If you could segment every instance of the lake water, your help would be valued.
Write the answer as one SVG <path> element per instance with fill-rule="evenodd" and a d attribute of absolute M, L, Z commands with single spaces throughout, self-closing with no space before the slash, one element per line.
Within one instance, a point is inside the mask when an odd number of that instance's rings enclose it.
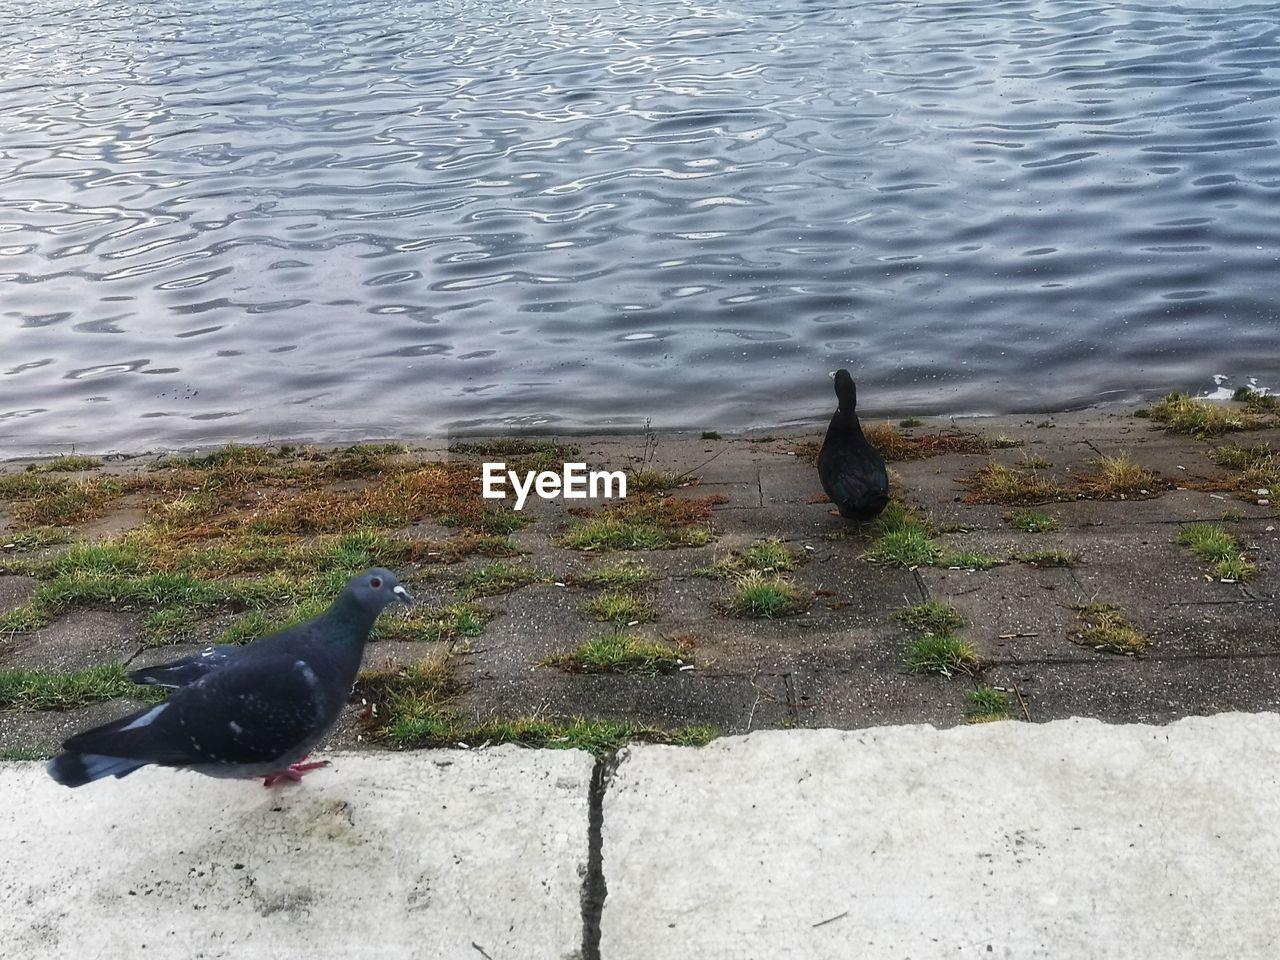
<path fill-rule="evenodd" d="M 659 0 L 423 3 L 207 0 L 146 3 L 0 0 L 0 442 L 10 451 L 75 442 L 85 449 L 134 449 L 237 438 L 414 436 L 520 427 L 618 429 L 641 424 L 728 429 L 817 419 L 834 405 L 827 370 L 851 367 L 865 409 L 900 412 L 1048 410 L 1171 388 L 1210 389 L 1213 374 L 1277 385 L 1280 324 L 1280 7 L 1277 3 L 984 0 L 933 3 L 730 0 L 703 7 Z"/>

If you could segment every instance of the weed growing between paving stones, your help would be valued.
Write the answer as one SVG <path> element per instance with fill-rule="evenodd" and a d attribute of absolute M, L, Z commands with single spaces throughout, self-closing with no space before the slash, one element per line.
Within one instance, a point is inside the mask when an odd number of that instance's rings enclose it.
<path fill-rule="evenodd" d="M 1019 509 L 1004 513 L 1003 520 L 1012 527 L 1021 531 L 1031 533 L 1044 533 L 1056 531 L 1060 525 L 1057 517 L 1047 513 L 1031 509 Z"/>
<path fill-rule="evenodd" d="M 1091 462 L 1099 469 L 1099 473 L 1078 477 L 1079 492 L 1092 499 L 1129 499 L 1137 497 L 1154 496 L 1171 486 L 1169 482 L 1158 476 L 1155 472 L 1140 466 L 1127 454 L 1116 456 L 1103 456 Z"/>
<path fill-rule="evenodd" d="M 607 591 L 590 598 L 584 605 L 583 609 L 596 620 L 624 624 L 652 621 L 658 616 L 653 606 L 647 599 L 627 590 L 618 591 Z"/>
<path fill-rule="evenodd" d="M 939 674 L 948 677 L 957 674 L 971 674 L 976 672 L 980 665 L 980 660 L 975 650 L 968 641 L 950 634 L 938 634 L 926 632 L 912 640 L 907 648 L 906 667 L 910 672 Z"/>
<path fill-rule="evenodd" d="M 612 633 L 582 644 L 573 650 L 548 657 L 538 665 L 555 666 L 569 672 L 655 675 L 659 673 L 674 673 L 682 667 L 693 663 L 692 645 L 688 640 L 673 644 L 622 633 Z"/>
<path fill-rule="evenodd" d="M 651 569 L 643 563 L 632 561 L 625 561 L 620 563 L 601 566 L 587 573 L 572 579 L 573 583 L 584 586 L 617 589 L 636 588 L 646 586 L 654 580 L 654 575 Z"/>
<path fill-rule="evenodd" d="M 1018 466 L 1024 470 L 1044 470 L 1052 468 L 1053 463 L 1046 458 L 1036 455 L 1025 453 L 1022 458 L 1018 461 Z"/>
<path fill-rule="evenodd" d="M 458 580 L 458 595 L 467 600 L 507 593 L 534 582 L 546 582 L 547 578 L 538 572 L 526 567 L 500 561 L 463 573 Z"/>
<path fill-rule="evenodd" d="M 775 574 L 768 574 L 752 570 L 734 579 L 733 593 L 725 603 L 726 608 L 735 616 L 756 619 L 774 619 L 798 613 L 804 609 L 804 600 L 800 592 L 788 578 Z"/>
<path fill-rule="evenodd" d="M 726 498 L 718 496 L 698 499 L 659 499 L 644 497 L 606 506 L 596 511 L 571 511 L 583 518 L 565 532 L 559 541 L 563 546 L 581 551 L 666 549 L 704 545 L 711 540 L 710 516 L 714 504 L 725 502 Z"/>
<path fill-rule="evenodd" d="M 71 535 L 69 529 L 65 527 L 45 526 L 37 526 L 28 528 L 20 533 L 10 535 L 0 547 L 6 550 L 28 551 L 42 548 L 48 546 L 68 542 Z"/>
<path fill-rule="evenodd" d="M 1127 655 L 1138 655 L 1151 646 L 1150 638 L 1130 624 L 1115 604 L 1100 602 L 1076 605 L 1080 620 L 1069 636 L 1077 643 L 1100 650 Z"/>
<path fill-rule="evenodd" d="M 966 721 L 972 724 L 1006 720 L 1010 719 L 1008 699 L 1005 693 L 989 686 L 979 686 L 968 694 L 969 707 L 966 713 Z"/>
<path fill-rule="evenodd" d="M 1015 559 L 1020 562 L 1034 567 L 1071 567 L 1080 561 L 1078 555 L 1069 550 L 1040 550 L 1017 555 Z"/>
<path fill-rule="evenodd" d="M 63 472 L 78 472 L 95 469 L 102 465 L 102 461 L 99 457 L 70 454 L 56 457 L 50 460 L 28 466 L 27 471 L 38 473 Z"/>
<path fill-rule="evenodd" d="M 36 747 L 11 746 L 7 747 L 0 747 L 0 761 L 41 761 L 50 759 L 52 755 L 49 751 Z"/>
<path fill-rule="evenodd" d="M 1237 402 L 1243 402 L 1248 410 L 1255 413 L 1280 413 L 1280 399 L 1274 395 L 1262 393 L 1245 386 L 1237 387 L 1233 394 L 1232 399 Z"/>
<path fill-rule="evenodd" d="M 1217 524 L 1200 522 L 1189 524 L 1181 528 L 1173 541 L 1187 548 L 1199 558 L 1212 564 L 1212 577 L 1226 582 L 1241 582 L 1253 579 L 1257 573 L 1257 566 L 1243 555 L 1239 541 L 1233 534 Z"/>
<path fill-rule="evenodd" d="M 949 604 L 936 601 L 927 601 L 922 603 L 902 608 L 894 612 L 894 617 L 904 623 L 921 630 L 937 634 L 946 634 L 963 627 L 966 621 L 957 609 Z"/>
<path fill-rule="evenodd" d="M 34 502 L 45 512 L 62 503 L 77 484 L 99 484 L 111 497 L 124 490 L 143 499 L 147 518 L 141 527 L 107 540 L 77 544 L 51 560 L 5 560 L 7 572 L 23 572 L 42 580 L 29 604 L 0 616 L 0 632 L 36 629 L 72 605 L 146 606 L 146 640 L 164 644 L 189 637 L 211 613 L 250 610 L 249 616 L 233 624 L 225 639 L 239 642 L 320 612 L 353 574 L 372 566 L 397 566 L 417 562 L 451 562 L 472 554 L 499 556 L 519 553 L 507 540 L 492 534 L 526 522 L 509 511 L 486 509 L 469 466 L 407 459 L 402 445 L 365 445 L 329 452 L 230 445 L 200 456 L 163 458 L 141 475 L 73 481 L 34 473 L 0 474 L 0 496 L 14 501 L 18 513 Z M 463 528 L 455 537 L 440 542 L 395 536 L 395 529 L 428 517 Z M 483 618 L 463 610 L 454 625 L 424 625 L 424 635 L 469 634 Z M 36 525 L 11 542 L 47 543 L 54 528 Z M 492 578 L 471 581 L 463 588 L 478 594 L 494 586 Z"/>
<path fill-rule="evenodd" d="M 1149 418 L 1164 425 L 1170 431 L 1190 434 L 1201 438 L 1229 432 L 1256 428 L 1266 424 L 1257 412 L 1241 411 L 1217 403 L 1192 398 L 1180 392 L 1173 392 L 1154 405 L 1148 412 Z"/>
<path fill-rule="evenodd" d="M 741 551 L 735 551 L 708 567 L 699 568 L 694 572 L 698 575 L 721 579 L 737 577 L 753 571 L 762 573 L 794 571 L 799 564 L 799 558 L 778 537 L 769 537 L 756 541 Z"/>
<path fill-rule="evenodd" d="M 43 710 L 64 710 L 121 697 L 128 697 L 151 703 L 163 701 L 167 691 L 157 687 L 136 685 L 126 678 L 124 668 L 120 663 L 94 666 L 75 671 L 59 671 L 47 669 L 15 670 L 0 670 L 0 707 L 22 711 Z"/>
<path fill-rule="evenodd" d="M 971 503 L 1032 504 L 1060 500 L 1067 496 L 1067 491 L 1053 482 L 1034 473 L 1015 469 L 992 460 L 969 476 L 959 478 L 959 482 L 970 490 L 964 501 Z"/>
<path fill-rule="evenodd" d="M 587 750 L 597 755 L 611 752 L 633 739 L 685 745 L 702 745 L 719 735 L 713 727 L 688 726 L 669 731 L 630 721 L 573 717 L 561 719 L 538 717 L 493 718 L 482 721 L 466 721 L 449 703 L 456 689 L 448 659 L 433 659 L 405 666 L 362 673 L 353 696 L 362 704 L 361 724 L 377 739 L 401 748 L 516 743 L 537 747 Z"/>
<path fill-rule="evenodd" d="M 924 421 L 918 418 L 909 417 L 900 421 L 898 425 L 902 428 L 907 429 L 922 426 Z"/>

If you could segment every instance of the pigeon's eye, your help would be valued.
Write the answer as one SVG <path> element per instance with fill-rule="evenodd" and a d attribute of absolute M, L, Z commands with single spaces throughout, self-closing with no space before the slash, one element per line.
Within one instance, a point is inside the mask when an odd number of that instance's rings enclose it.
<path fill-rule="evenodd" d="M 381 578 L 375 577 L 370 580 L 370 586 L 374 589 L 378 589 L 382 586 L 383 582 Z"/>

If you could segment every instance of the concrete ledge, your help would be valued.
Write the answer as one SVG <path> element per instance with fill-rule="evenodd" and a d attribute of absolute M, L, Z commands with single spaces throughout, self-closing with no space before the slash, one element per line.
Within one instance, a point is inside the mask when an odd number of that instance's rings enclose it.
<path fill-rule="evenodd" d="M 31 959 L 84 957 L 213 958 L 301 957 L 542 958 L 560 960 L 582 948 L 581 892 L 588 852 L 587 807 L 593 760 L 584 753 L 500 748 L 477 752 L 332 755 L 333 767 L 309 774 L 303 784 L 275 789 L 156 769 L 70 791 L 48 780 L 41 763 L 0 763 L 0 954 Z"/>
<path fill-rule="evenodd" d="M 601 956 L 610 960 L 677 958 L 990 958 L 1229 960 L 1280 956 L 1280 918 L 1274 906 L 1280 868 L 1280 715 L 1227 714 L 1155 727 L 1070 720 L 1040 725 L 1001 723 L 943 731 L 917 726 L 856 731 L 764 732 L 694 750 L 639 746 L 627 751 L 604 800 L 603 865 L 609 888 L 602 919 Z"/>

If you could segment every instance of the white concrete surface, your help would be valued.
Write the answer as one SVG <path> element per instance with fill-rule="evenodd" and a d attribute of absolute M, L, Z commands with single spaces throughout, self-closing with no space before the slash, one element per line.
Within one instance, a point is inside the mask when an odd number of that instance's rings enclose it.
<path fill-rule="evenodd" d="M 639 746 L 630 750 L 604 797 L 603 869 L 609 887 L 602 920 L 602 960 L 845 958 L 931 960 L 935 958 L 1052 958 L 1056 960 L 1264 960 L 1280 956 L 1280 716 L 1235 714 L 1189 719 L 1166 727 L 1114 726 L 1079 719 L 1042 725 L 1001 723 L 943 731 L 918 726 L 856 731 L 769 732 L 720 741 L 700 750 Z"/>
<path fill-rule="evenodd" d="M 539 958 L 562 960 L 582 947 L 581 888 L 587 857 L 587 806 L 592 760 L 586 753 L 497 748 L 480 752 L 431 752 L 329 756 L 334 766 L 307 775 L 302 784 L 267 790 L 259 782 L 223 781 L 153 768 L 70 791 L 48 780 L 41 763 L 0 763 L 0 956 L 20 958 L 280 958 Z"/>

